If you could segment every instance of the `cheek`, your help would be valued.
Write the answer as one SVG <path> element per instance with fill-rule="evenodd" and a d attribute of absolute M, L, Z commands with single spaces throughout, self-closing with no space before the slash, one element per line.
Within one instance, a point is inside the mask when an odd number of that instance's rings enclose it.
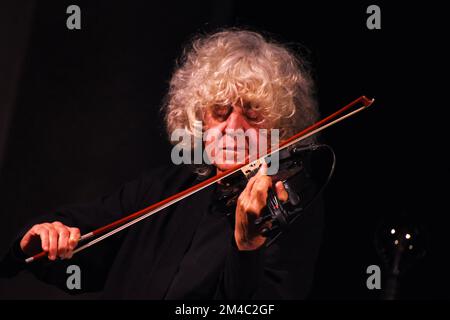
<path fill-rule="evenodd" d="M 256 147 L 259 145 L 258 143 L 260 139 L 260 137 L 259 130 L 253 127 L 249 128 L 251 129 L 247 129 L 246 134 L 247 132 L 249 146 L 252 146 Z"/>

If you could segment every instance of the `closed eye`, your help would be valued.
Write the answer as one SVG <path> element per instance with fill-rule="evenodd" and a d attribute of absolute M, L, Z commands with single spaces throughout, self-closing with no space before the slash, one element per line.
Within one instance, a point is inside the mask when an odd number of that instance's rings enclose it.
<path fill-rule="evenodd" d="M 221 121 L 222 121 L 226 120 L 231 113 L 233 108 L 229 105 L 214 105 L 212 111 L 213 117 Z"/>
<path fill-rule="evenodd" d="M 260 111 L 256 109 L 249 104 L 248 103 L 244 105 L 244 107 L 246 118 L 252 122 L 256 123 L 260 123 L 264 121 L 264 119 Z"/>
<path fill-rule="evenodd" d="M 246 117 L 251 120 L 255 120 L 255 121 L 259 119 L 260 118 L 260 114 L 256 111 L 252 109 L 248 109 L 246 112 Z"/>

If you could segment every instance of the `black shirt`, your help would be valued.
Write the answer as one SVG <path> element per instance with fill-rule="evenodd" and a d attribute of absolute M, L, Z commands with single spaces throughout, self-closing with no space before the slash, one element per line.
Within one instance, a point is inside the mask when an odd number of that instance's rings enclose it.
<path fill-rule="evenodd" d="M 115 192 L 101 197 L 90 203 L 65 206 L 56 210 L 54 214 L 44 216 L 29 224 L 15 241 L 9 253 L 3 258 L 0 269 L 3 276 L 12 276 L 23 269 L 27 269 L 45 282 L 54 284 L 71 293 L 101 291 L 104 299 L 298 299 L 305 298 L 311 286 L 320 243 L 323 221 L 322 201 L 315 201 L 293 225 L 271 246 L 251 251 L 239 251 L 234 241 L 234 226 L 229 216 L 211 209 L 216 185 L 210 186 L 115 235 L 75 255 L 72 259 L 54 262 L 36 261 L 29 265 L 23 264 L 23 256 L 18 245 L 21 237 L 34 223 L 60 221 L 69 226 L 78 227 L 83 234 L 146 207 L 199 182 L 197 175 L 193 173 L 189 166 L 174 166 L 157 169 L 144 174 L 138 179 L 122 186 Z M 68 290 L 66 286 L 67 275 L 66 267 L 72 264 L 79 265 L 81 272 L 81 290 Z M 308 192 L 305 184 L 296 188 Z"/>

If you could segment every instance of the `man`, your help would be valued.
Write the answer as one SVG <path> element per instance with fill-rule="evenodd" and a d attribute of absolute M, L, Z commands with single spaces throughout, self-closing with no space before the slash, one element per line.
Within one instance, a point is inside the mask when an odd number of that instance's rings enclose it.
<path fill-rule="evenodd" d="M 251 150 L 276 133 L 283 139 L 313 123 L 318 114 L 312 94 L 312 82 L 301 60 L 285 47 L 254 32 L 232 29 L 195 39 L 172 77 L 164 109 L 167 129 L 170 137 L 177 130 L 181 130 L 194 141 L 198 134 L 215 132 L 214 137 L 203 139 L 207 157 L 206 162 L 196 166 L 186 164 L 153 170 L 124 185 L 116 192 L 102 197 L 91 203 L 63 207 L 27 226 L 2 262 L 2 273 L 11 276 L 26 268 L 42 280 L 57 285 L 68 292 L 102 291 L 104 298 L 147 299 L 231 299 L 274 298 L 285 299 L 304 298 L 310 288 L 321 236 L 322 214 L 320 203 L 310 206 L 301 219 L 273 245 L 266 247 L 267 239 L 254 223 L 265 209 L 269 190 L 273 187 L 280 202 L 288 201 L 288 195 L 282 182 L 273 183 L 265 165 L 248 182 L 232 208 L 233 215 L 225 214 L 216 207 L 222 184 L 209 187 L 87 250 L 71 257 L 82 233 L 88 232 L 146 207 L 197 183 L 206 177 L 228 170 L 246 155 L 257 157 L 262 151 L 252 155 Z M 73 291 L 67 289 L 65 268 L 69 264 L 77 264 L 82 271 L 82 289 Z M 42 250 L 47 253 L 49 262 L 39 261 L 25 266 L 23 259 Z M 314 188 L 304 176 L 297 185 L 297 191 L 308 196 Z M 253 133 L 239 143 L 233 133 L 238 131 Z M 196 148 L 193 143 L 186 148 Z M 265 129 L 268 135 L 260 135 Z"/>

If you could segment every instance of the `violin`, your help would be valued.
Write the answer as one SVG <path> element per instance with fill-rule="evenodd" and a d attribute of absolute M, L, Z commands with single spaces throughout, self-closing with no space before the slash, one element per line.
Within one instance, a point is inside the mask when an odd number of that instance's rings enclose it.
<path fill-rule="evenodd" d="M 365 96 L 361 96 L 347 105 L 282 142 L 278 147 L 269 149 L 267 153 L 256 160 L 250 161 L 247 156 L 244 162 L 205 180 L 189 188 L 145 208 L 81 236 L 79 246 L 72 252 L 75 254 L 113 235 L 194 194 L 199 191 L 219 182 L 226 188 L 220 200 L 225 202 L 226 206 L 231 207 L 235 204 L 237 197 L 246 185 L 248 180 L 256 173 L 263 162 L 269 163 L 272 155 L 278 154 L 280 161 L 279 171 L 271 177 L 273 181 L 282 181 L 289 196 L 287 203 L 281 203 L 273 190 L 269 189 L 267 200 L 267 208 L 254 223 L 259 226 L 264 226 L 261 230 L 261 234 L 271 238 L 266 245 L 270 245 L 305 211 L 306 207 L 312 204 L 325 187 L 331 177 L 334 170 L 335 156 L 331 147 L 324 144 L 301 145 L 302 141 L 343 120 L 366 109 L 373 104 L 374 99 L 370 99 Z M 306 204 L 301 204 L 300 197 L 290 185 L 289 180 L 305 170 L 305 152 L 313 152 L 317 150 L 328 150 L 332 156 L 332 162 L 327 177 L 312 200 Z M 46 257 L 47 253 L 43 251 L 24 260 L 27 264 Z"/>
<path fill-rule="evenodd" d="M 314 203 L 323 191 L 333 175 L 336 157 L 334 151 L 329 145 L 323 144 L 310 144 L 303 146 L 298 146 L 291 148 L 280 150 L 277 157 L 279 161 L 279 168 L 276 173 L 271 176 L 273 182 L 281 181 L 288 194 L 288 200 L 283 203 L 279 200 L 273 189 L 268 190 L 267 204 L 260 217 L 255 220 L 254 224 L 261 229 L 260 234 L 269 239 L 265 245 L 268 247 L 299 218 L 306 209 Z M 233 175 L 221 180 L 219 186 L 216 191 L 216 200 L 213 205 L 215 211 L 221 212 L 228 216 L 232 216 L 235 211 L 236 204 L 238 197 L 245 188 L 249 179 L 258 173 L 259 167 L 246 171 L 240 171 Z M 320 187 L 314 187 L 314 194 L 308 196 L 298 193 L 298 189 L 292 185 L 297 180 L 301 180 L 303 184 L 310 180 Z M 320 150 L 324 150 L 329 159 L 323 159 L 323 152 L 312 160 L 311 153 L 315 153 Z M 311 162 L 322 162 L 319 169 L 312 170 Z M 327 172 L 325 177 L 318 177 L 314 172 L 316 171 Z M 306 203 L 306 198 L 309 198 Z"/>

